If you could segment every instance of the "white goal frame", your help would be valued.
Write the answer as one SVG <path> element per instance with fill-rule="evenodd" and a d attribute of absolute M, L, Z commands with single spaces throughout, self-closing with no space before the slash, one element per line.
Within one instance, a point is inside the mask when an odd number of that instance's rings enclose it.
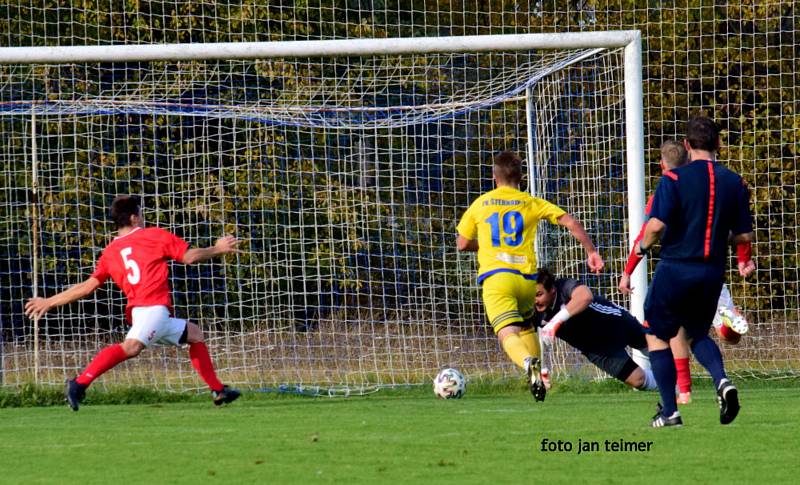
<path fill-rule="evenodd" d="M 105 62 L 124 62 L 261 59 L 302 57 L 309 58 L 380 55 L 527 51 L 541 49 L 624 48 L 625 131 L 629 244 L 632 244 L 644 221 L 645 200 L 644 181 L 644 143 L 641 33 L 636 30 L 618 31 L 540 34 L 486 35 L 428 38 L 401 38 L 268 42 L 219 43 L 200 44 L 75 46 L 53 47 L 0 47 L 0 64 L 31 64 Z M 648 273 L 646 264 L 641 264 L 632 276 L 631 314 L 642 320 Z M 532 164 L 533 136 L 528 121 L 528 157 Z M 531 89 L 527 89 L 528 115 L 531 115 Z M 39 333 L 34 322 L 34 341 Z"/>

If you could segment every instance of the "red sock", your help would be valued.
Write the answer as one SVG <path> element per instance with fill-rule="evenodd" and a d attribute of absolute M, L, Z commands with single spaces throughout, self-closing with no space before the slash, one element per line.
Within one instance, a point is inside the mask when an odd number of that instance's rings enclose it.
<path fill-rule="evenodd" d="M 686 393 L 691 392 L 691 379 L 689 363 L 689 358 L 675 358 L 674 360 L 677 373 L 677 383 L 680 393 Z"/>
<path fill-rule="evenodd" d="M 723 325 L 719 328 L 719 332 L 724 339 L 731 339 L 733 334 L 737 333 L 730 328 L 725 325 Z"/>
<path fill-rule="evenodd" d="M 104 348 L 95 356 L 81 375 L 75 379 L 80 385 L 88 386 L 105 372 L 120 363 L 128 359 L 127 355 L 120 344 L 116 344 Z"/>
<path fill-rule="evenodd" d="M 206 346 L 204 342 L 196 342 L 189 345 L 189 352 L 192 365 L 200 376 L 212 391 L 221 391 L 224 385 L 218 380 Z"/>

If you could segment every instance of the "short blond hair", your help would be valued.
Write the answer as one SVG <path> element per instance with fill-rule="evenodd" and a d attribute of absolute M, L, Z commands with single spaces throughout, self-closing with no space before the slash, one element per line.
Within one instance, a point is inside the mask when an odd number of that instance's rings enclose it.
<path fill-rule="evenodd" d="M 687 160 L 687 152 L 683 144 L 676 140 L 666 140 L 661 147 L 661 159 L 666 165 L 668 169 L 673 169 L 681 166 L 685 164 Z"/>

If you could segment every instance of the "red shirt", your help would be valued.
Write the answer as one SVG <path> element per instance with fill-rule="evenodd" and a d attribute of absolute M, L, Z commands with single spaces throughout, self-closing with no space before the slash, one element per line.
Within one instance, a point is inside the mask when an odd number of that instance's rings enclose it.
<path fill-rule="evenodd" d="M 91 276 L 103 283 L 110 277 L 127 297 L 126 316 L 131 322 L 131 311 L 134 307 L 162 305 L 168 307 L 172 312 L 172 305 L 168 280 L 168 260 L 175 260 L 181 263 L 189 245 L 184 240 L 165 230 L 155 227 L 149 228 L 136 228 L 124 236 L 116 237 L 104 250 L 97 263 L 96 269 Z"/>

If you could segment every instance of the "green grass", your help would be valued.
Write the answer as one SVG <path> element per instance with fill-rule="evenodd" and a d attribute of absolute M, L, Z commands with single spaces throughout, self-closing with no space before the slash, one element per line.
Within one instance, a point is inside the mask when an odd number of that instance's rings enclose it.
<path fill-rule="evenodd" d="M 682 477 L 695 483 L 787 483 L 795 481 L 798 471 L 800 387 L 793 382 L 780 382 L 769 385 L 740 385 L 743 411 L 731 426 L 720 426 L 712 391 L 701 384 L 691 405 L 682 408 L 686 427 L 654 430 L 647 428 L 657 398 L 654 393 L 628 392 L 611 385 L 601 393 L 553 391 L 544 403 L 536 403 L 518 386 L 489 393 L 490 387 L 473 386 L 462 401 L 438 401 L 424 389 L 396 390 L 362 398 L 332 399 L 246 394 L 240 401 L 221 409 L 192 397 L 188 402 L 126 405 L 88 404 L 76 414 L 61 406 L 0 409 L 0 464 L 3 483 L 425 483 L 680 483 Z M 651 442 L 650 452 L 605 451 L 605 440 Z M 573 452 L 542 452 L 540 443 L 545 439 L 573 443 Z M 599 443 L 601 451 L 577 454 L 577 440 Z"/>

